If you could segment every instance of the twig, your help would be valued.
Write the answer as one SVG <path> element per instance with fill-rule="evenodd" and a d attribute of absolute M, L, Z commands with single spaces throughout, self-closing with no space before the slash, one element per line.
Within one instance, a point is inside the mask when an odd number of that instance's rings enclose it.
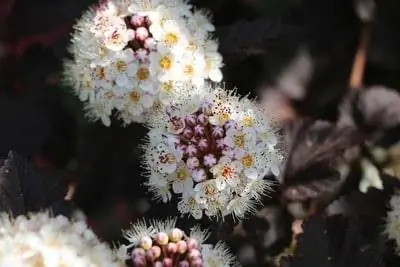
<path fill-rule="evenodd" d="M 360 41 L 357 50 L 353 63 L 353 65 L 350 79 L 349 84 L 351 90 L 356 90 L 362 87 L 363 82 L 364 78 L 365 68 L 367 55 L 367 51 L 370 38 L 370 24 L 365 24 L 362 30 Z"/>

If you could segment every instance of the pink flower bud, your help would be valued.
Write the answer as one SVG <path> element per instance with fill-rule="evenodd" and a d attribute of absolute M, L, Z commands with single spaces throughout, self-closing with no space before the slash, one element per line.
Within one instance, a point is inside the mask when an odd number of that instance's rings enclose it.
<path fill-rule="evenodd" d="M 156 47 L 156 43 L 154 39 L 150 37 L 148 39 L 147 37 L 144 41 L 144 47 L 149 50 L 154 50 Z"/>
<path fill-rule="evenodd" d="M 217 162 L 217 161 L 214 155 L 213 154 L 209 154 L 205 156 L 204 155 L 204 160 L 203 162 L 206 167 L 210 167 L 214 166 Z"/>
<path fill-rule="evenodd" d="M 223 128 L 218 126 L 214 126 L 212 129 L 212 136 L 215 138 L 222 138 L 224 136 L 224 132 L 225 132 Z"/>
<path fill-rule="evenodd" d="M 178 267 L 190 267 L 190 265 L 188 261 L 184 260 L 185 261 L 181 261 L 178 265 Z"/>
<path fill-rule="evenodd" d="M 161 232 L 157 234 L 156 239 L 156 240 L 158 244 L 163 246 L 164 245 L 168 244 L 169 240 L 169 238 L 167 234 L 163 232 Z"/>
<path fill-rule="evenodd" d="M 194 132 L 196 136 L 203 136 L 205 132 L 205 128 L 201 125 L 196 125 L 194 128 Z"/>
<path fill-rule="evenodd" d="M 156 267 L 163 267 L 163 263 L 160 261 L 156 261 L 158 262 L 155 262 L 153 266 Z"/>
<path fill-rule="evenodd" d="M 169 258 L 165 258 L 163 261 L 163 267 L 173 267 L 173 263 L 172 259 Z"/>
<path fill-rule="evenodd" d="M 205 169 L 197 169 L 192 172 L 192 179 L 196 182 L 200 182 L 206 179 L 206 174 L 204 170 Z"/>
<path fill-rule="evenodd" d="M 179 254 L 183 254 L 186 253 L 187 249 L 187 243 L 185 241 L 181 240 L 176 243 L 177 245 L 177 249 L 178 247 L 177 251 Z"/>
<path fill-rule="evenodd" d="M 202 150 L 206 150 L 209 146 L 209 143 L 207 139 L 203 138 L 201 139 L 200 139 L 198 143 L 198 147 Z"/>
<path fill-rule="evenodd" d="M 196 146 L 192 145 L 188 145 L 186 151 L 186 153 L 190 156 L 195 156 L 198 152 Z"/>
<path fill-rule="evenodd" d="M 152 252 L 154 259 L 156 259 L 160 257 L 161 255 L 161 248 L 158 246 L 154 246 L 149 250 Z"/>
<path fill-rule="evenodd" d="M 144 238 L 143 236 L 140 242 L 140 246 L 144 249 L 147 250 L 151 248 L 152 244 L 152 241 L 150 237 L 145 236 Z"/>
<path fill-rule="evenodd" d="M 197 267 L 203 267 L 203 262 L 201 258 L 197 258 L 192 261 L 191 262 L 190 266 Z"/>
<path fill-rule="evenodd" d="M 145 250 L 142 248 L 136 248 L 132 251 L 131 255 L 132 259 L 133 257 L 137 257 L 139 256 L 144 257 L 145 255 Z"/>
<path fill-rule="evenodd" d="M 187 149 L 187 145 L 183 144 L 179 144 L 178 147 L 178 149 L 184 153 L 185 153 Z"/>
<path fill-rule="evenodd" d="M 131 26 L 138 27 L 143 26 L 145 22 L 145 18 L 143 16 L 137 15 L 133 15 L 135 16 L 132 16 L 130 23 L 133 25 Z"/>
<path fill-rule="evenodd" d="M 193 238 L 189 238 L 187 241 L 188 247 L 190 250 L 197 249 L 198 249 L 199 245 L 198 241 L 197 240 Z"/>
<path fill-rule="evenodd" d="M 207 115 L 201 114 L 197 117 L 197 122 L 202 125 L 205 125 L 208 121 L 208 117 L 206 116 Z"/>
<path fill-rule="evenodd" d="M 191 126 L 192 127 L 196 125 L 196 119 L 197 119 L 196 115 L 191 114 L 191 115 L 186 116 L 185 120 L 186 120 L 187 125 Z"/>
<path fill-rule="evenodd" d="M 219 150 L 223 150 L 226 146 L 224 140 L 225 139 L 220 139 L 216 140 L 216 145 Z"/>
<path fill-rule="evenodd" d="M 136 35 L 135 35 L 137 39 L 142 41 L 146 40 L 147 37 L 148 39 L 149 34 L 148 30 L 144 27 L 140 27 L 136 29 Z"/>
<path fill-rule="evenodd" d="M 188 254 L 189 259 L 199 258 L 201 257 L 201 253 L 200 251 L 196 249 L 193 249 L 189 251 L 189 256 Z"/>
<path fill-rule="evenodd" d="M 133 266 L 136 267 L 145 267 L 146 265 L 146 261 L 144 257 L 136 257 L 132 259 Z"/>
<path fill-rule="evenodd" d="M 199 166 L 200 163 L 197 157 L 190 157 L 189 159 L 188 157 L 186 164 L 188 169 L 194 169 Z"/>
<path fill-rule="evenodd" d="M 192 129 L 190 128 L 185 128 L 183 132 L 183 136 L 188 139 L 192 138 L 194 133 Z"/>
<path fill-rule="evenodd" d="M 169 255 L 175 254 L 176 253 L 178 248 L 176 244 L 174 243 L 168 243 L 166 248 Z"/>

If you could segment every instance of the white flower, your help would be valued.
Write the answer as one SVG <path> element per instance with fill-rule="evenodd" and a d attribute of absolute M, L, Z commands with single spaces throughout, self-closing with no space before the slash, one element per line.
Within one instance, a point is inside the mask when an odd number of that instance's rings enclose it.
<path fill-rule="evenodd" d="M 85 267 L 90 266 L 121 267 L 126 265 L 119 261 L 114 253 L 106 244 L 101 242 L 83 221 L 70 221 L 65 217 L 62 216 L 52 217 L 47 213 L 32 214 L 28 216 L 20 216 L 15 219 L 10 219 L 8 215 L 3 213 L 0 219 L 1 228 L 0 233 L 0 266 L 20 266 L 29 267 L 42 266 L 46 267 L 63 266 L 70 266 Z"/>
<path fill-rule="evenodd" d="M 390 211 L 388 211 L 386 219 L 386 223 L 384 232 L 388 237 L 390 239 L 394 240 L 396 244 L 396 252 L 399 256 L 400 254 L 400 197 L 398 194 L 394 194 L 391 198 L 389 203 L 390 205 Z"/>
<path fill-rule="evenodd" d="M 235 257 L 232 255 L 226 245 L 222 242 L 218 242 L 214 247 L 209 245 L 203 245 L 202 248 L 202 252 L 203 256 L 204 264 L 205 267 L 227 267 L 240 266 L 236 261 Z"/>
<path fill-rule="evenodd" d="M 156 179 L 164 179 L 164 184 L 168 184 L 168 192 L 173 195 L 180 195 L 181 199 L 178 205 L 178 210 L 183 214 L 189 214 L 199 220 L 204 214 L 210 217 L 221 217 L 231 214 L 236 217 L 242 218 L 248 212 L 254 212 L 253 201 L 257 201 L 271 189 L 271 182 L 263 179 L 267 174 L 278 175 L 283 156 L 282 151 L 270 143 L 268 138 L 260 137 L 259 125 L 269 125 L 268 117 L 261 112 L 251 112 L 250 107 L 255 110 L 262 109 L 255 103 L 249 105 L 246 99 L 241 100 L 232 92 L 225 91 L 221 88 L 203 87 L 203 93 L 198 94 L 190 100 L 182 101 L 172 107 L 166 112 L 152 118 L 148 125 L 150 129 L 147 142 L 144 146 L 145 158 L 144 166 L 148 172 L 150 181 L 154 179 L 153 175 L 160 174 Z M 276 132 L 271 125 L 270 133 L 277 140 Z"/>
<path fill-rule="evenodd" d="M 171 218 L 164 221 L 158 220 L 154 220 L 149 223 L 143 220 L 139 221 L 132 225 L 130 229 L 124 232 L 124 237 L 129 241 L 129 245 L 122 245 L 120 249 L 121 257 L 133 262 L 133 266 L 194 266 L 217 267 L 234 267 L 239 266 L 227 247 L 223 242 L 219 242 L 214 246 L 210 244 L 205 244 L 206 239 L 210 236 L 208 230 L 201 230 L 199 226 L 193 227 L 188 235 L 183 231 L 176 227 L 176 219 Z M 125 251 L 125 255 L 121 254 Z"/>
<path fill-rule="evenodd" d="M 182 193 L 182 198 L 178 204 L 177 207 L 179 212 L 183 214 L 190 214 L 193 218 L 197 219 L 201 219 L 203 215 L 203 209 L 201 205 L 196 199 L 196 195 L 192 192 L 187 192 L 183 194 Z"/>
<path fill-rule="evenodd" d="M 101 119 L 108 127 L 111 123 L 111 119 L 102 117 L 95 118 L 96 115 L 102 116 L 116 111 L 116 117 L 126 125 L 135 122 L 147 122 L 153 113 L 164 112 L 171 105 L 176 104 L 176 100 L 193 96 L 192 92 L 186 90 L 191 84 L 195 87 L 202 87 L 206 80 L 222 81 L 222 57 L 218 52 L 218 43 L 213 41 L 211 34 L 214 28 L 206 12 L 200 10 L 192 11 L 192 6 L 188 4 L 186 0 L 115 0 L 109 1 L 87 11 L 76 24 L 70 49 L 73 59 L 65 64 L 66 83 L 73 88 L 81 101 L 87 102 L 89 107 L 103 91 L 112 91 L 111 97 L 107 97 L 112 112 L 93 112 L 89 115 L 95 120 Z M 137 105 L 126 105 L 127 94 L 133 91 L 138 92 L 146 92 L 141 103 Z"/>

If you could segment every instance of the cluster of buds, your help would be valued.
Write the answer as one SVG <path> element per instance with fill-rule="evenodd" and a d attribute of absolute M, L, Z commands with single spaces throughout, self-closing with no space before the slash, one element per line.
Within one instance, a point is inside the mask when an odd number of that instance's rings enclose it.
<path fill-rule="evenodd" d="M 125 232 L 125 238 L 131 243 L 126 246 L 121 246 L 120 250 L 124 252 L 127 263 L 136 267 L 229 267 L 236 266 L 236 260 L 230 253 L 223 243 L 220 242 L 214 246 L 207 244 L 203 244 L 208 235 L 207 231 L 202 231 L 197 227 L 192 228 L 189 237 L 180 229 L 175 227 L 176 219 L 164 221 L 155 221 L 148 226 L 145 221 L 140 221 L 132 225 L 131 229 Z"/>
<path fill-rule="evenodd" d="M 218 82 L 222 80 L 222 56 L 217 52 L 218 44 L 210 38 L 211 32 L 215 30 L 213 25 L 209 22 L 208 15 L 202 11 L 194 10 L 183 0 L 114 0 L 110 0 L 87 12 L 76 25 L 72 41 L 71 52 L 74 59 L 65 63 L 65 72 L 66 80 L 75 90 L 80 99 L 86 103 L 87 115 L 94 120 L 101 119 L 106 126 L 111 124 L 110 117 L 115 110 L 118 117 L 126 124 L 134 122 L 145 122 L 149 114 L 169 106 L 178 98 L 185 97 L 190 97 L 190 91 L 185 91 L 181 84 L 192 85 L 200 89 L 207 79 Z"/>
<path fill-rule="evenodd" d="M 202 218 L 203 210 L 208 217 L 231 214 L 237 217 L 243 217 L 247 211 L 254 211 L 254 205 L 270 187 L 270 181 L 263 178 L 268 174 L 278 175 L 280 164 L 283 159 L 283 155 L 277 147 L 279 137 L 267 116 L 257 104 L 246 99 L 242 99 L 220 88 L 210 88 L 210 90 L 177 107 L 172 108 L 158 119 L 154 118 L 149 130 L 149 141 L 145 146 L 145 163 L 150 175 L 148 183 L 150 190 L 159 198 L 166 202 L 171 198 L 171 188 L 173 193 L 181 195 L 181 200 L 178 204 L 178 210 L 183 214 L 187 213 L 198 219 Z"/>
<path fill-rule="evenodd" d="M 157 233 L 154 238 L 147 236 L 142 237 L 140 241 L 140 245 L 132 251 L 131 256 L 132 262 L 134 267 L 203 267 L 202 257 L 199 244 L 197 240 L 193 238 L 184 238 L 184 233 L 179 228 L 174 228 L 169 233 L 161 232 Z"/>

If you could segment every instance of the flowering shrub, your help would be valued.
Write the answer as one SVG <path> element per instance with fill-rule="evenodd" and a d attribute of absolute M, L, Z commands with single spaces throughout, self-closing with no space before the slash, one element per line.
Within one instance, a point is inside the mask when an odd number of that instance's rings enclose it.
<path fill-rule="evenodd" d="M 152 266 L 157 267 L 215 267 L 229 267 L 238 266 L 235 259 L 226 247 L 224 243 L 220 242 L 215 245 L 203 244 L 208 237 L 207 231 L 203 231 L 196 227 L 193 228 L 188 236 L 181 230 L 175 227 L 176 220 L 171 219 L 166 221 L 154 221 L 148 225 L 144 220 L 132 225 L 131 230 L 125 231 L 125 238 L 131 243 L 127 246 L 121 246 L 120 251 L 128 260 L 132 262 L 134 267 Z"/>
<path fill-rule="evenodd" d="M 46 267 L 63 266 L 86 267 L 90 266 L 119 267 L 125 266 L 124 263 L 119 261 L 107 244 L 100 242 L 93 232 L 87 226 L 83 221 L 70 222 L 66 217 L 61 216 L 55 217 L 51 217 L 46 213 L 40 213 L 28 216 L 19 216 L 15 220 L 10 219 L 9 215 L 2 213 L 0 220 L 0 266 L 13 266 L 34 267 L 41 266 Z"/>
<path fill-rule="evenodd" d="M 149 124 L 148 142 L 144 147 L 145 153 L 144 160 L 148 173 L 149 179 L 147 184 L 156 197 L 166 202 L 170 200 L 172 196 L 171 191 L 182 196 L 177 209 L 183 214 L 189 214 L 197 219 L 202 218 L 204 209 L 206 215 L 212 217 L 220 215 L 224 216 L 231 213 L 236 217 L 243 217 L 247 211 L 253 211 L 255 205 L 260 198 L 270 187 L 270 182 L 264 179 L 265 174 L 279 175 L 279 165 L 284 156 L 277 147 L 278 137 L 270 119 L 257 104 L 247 99 L 241 99 L 232 92 L 228 92 L 220 88 L 213 89 L 209 86 L 203 93 L 192 99 L 172 108 L 161 117 L 153 118 Z"/>
<path fill-rule="evenodd" d="M 193 11 L 192 7 L 182 0 L 117 0 L 108 2 L 90 10 L 79 20 L 75 27 L 76 31 L 73 36 L 71 51 L 73 59 L 65 64 L 65 73 L 67 82 L 74 87 L 76 93 L 82 101 L 86 101 L 87 115 L 94 120 L 100 119 L 108 127 L 111 123 L 110 117 L 115 109 L 119 118 L 126 124 L 145 121 L 146 116 L 154 109 L 170 105 L 173 100 L 181 95 L 184 88 L 180 84 L 190 84 L 201 87 L 206 79 L 219 82 L 223 79 L 220 69 L 222 65 L 222 57 L 217 51 L 218 43 L 210 38 L 210 33 L 214 31 L 214 26 L 208 21 L 208 16 L 205 12 L 198 10 Z"/>

